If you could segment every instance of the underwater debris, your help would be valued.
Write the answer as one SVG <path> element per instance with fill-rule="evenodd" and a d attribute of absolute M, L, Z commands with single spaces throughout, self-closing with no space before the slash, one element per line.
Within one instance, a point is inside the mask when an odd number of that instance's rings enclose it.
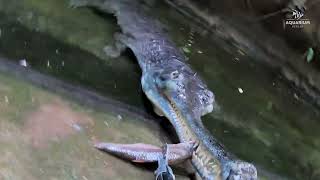
<path fill-rule="evenodd" d="M 191 53 L 191 50 L 187 47 L 182 47 L 182 50 L 186 53 Z"/>
<path fill-rule="evenodd" d="M 314 52 L 313 48 L 308 48 L 307 53 L 306 51 L 307 55 L 306 53 L 306 59 L 309 64 L 314 58 Z"/>
<path fill-rule="evenodd" d="M 19 65 L 24 66 L 22 67 L 27 67 L 28 65 L 27 60 L 25 59 L 21 59 L 23 60 L 19 60 Z"/>
<path fill-rule="evenodd" d="M 245 54 L 245 52 L 243 50 L 239 49 L 237 51 L 240 55 L 244 56 Z"/>
<path fill-rule="evenodd" d="M 75 123 L 73 123 L 72 126 L 76 131 L 81 131 L 82 129 L 83 128 L 79 125 Z"/>
<path fill-rule="evenodd" d="M 8 96 L 5 96 L 4 99 L 5 99 L 5 103 L 9 103 L 9 101 Z"/>
<path fill-rule="evenodd" d="M 244 93 L 243 89 L 242 88 L 238 88 L 238 90 L 240 94 Z"/>

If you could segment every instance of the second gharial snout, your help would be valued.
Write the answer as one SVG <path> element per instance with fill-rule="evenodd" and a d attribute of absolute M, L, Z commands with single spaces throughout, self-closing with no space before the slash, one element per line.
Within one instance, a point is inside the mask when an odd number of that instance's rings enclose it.
<path fill-rule="evenodd" d="M 223 174 L 224 179 L 229 180 L 257 180 L 257 171 L 254 165 L 250 164 L 251 163 L 244 162 L 240 160 L 235 160 L 237 161 L 234 161 L 227 163 L 227 166 L 225 166 L 225 171 L 224 169 L 225 174 Z M 226 173 L 227 171 L 228 173 L 228 174 Z"/>

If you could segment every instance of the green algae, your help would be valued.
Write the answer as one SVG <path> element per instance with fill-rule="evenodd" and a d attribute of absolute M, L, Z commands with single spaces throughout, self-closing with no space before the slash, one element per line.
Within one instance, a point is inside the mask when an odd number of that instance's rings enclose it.
<path fill-rule="evenodd" d="M 60 40 L 65 43 L 80 47 L 80 48 L 91 52 L 95 55 L 101 58 L 106 58 L 102 50 L 105 45 L 113 39 L 111 34 L 118 29 L 114 25 L 106 23 L 104 19 L 94 14 L 91 10 L 85 9 L 73 9 L 68 5 L 68 1 L 64 0 L 47 1 L 35 0 L 13 0 L 9 3 L 5 0 L 0 0 L 0 10 L 14 20 L 18 21 L 30 30 L 35 30 L 35 31 L 48 33 L 55 38 Z"/>
<path fill-rule="evenodd" d="M 319 179 L 320 155 L 318 150 L 320 145 L 319 119 L 319 111 L 304 101 L 303 97 L 280 77 L 251 59 L 243 53 L 239 53 L 239 49 L 227 42 L 211 42 L 211 35 L 199 35 L 199 27 L 190 28 L 185 24 L 190 22 L 159 2 L 154 12 L 169 28 L 169 32 L 179 47 L 185 47 L 188 39 L 192 38 L 192 51 L 188 52 L 189 62 L 214 91 L 218 102 L 222 109 L 221 113 L 213 113 L 203 118 L 205 126 L 232 152 L 241 158 L 256 164 L 270 172 L 288 177 L 292 179 Z M 121 57 L 115 60 L 109 59 L 102 53 L 102 48 L 112 40 L 112 33 L 118 29 L 112 17 L 98 15 L 95 11 L 84 8 L 78 9 L 69 9 L 67 1 L 60 0 L 56 1 L 40 0 L 7 1 L 1 0 L 0 5 L 1 13 L 8 17 L 9 21 L 1 21 L 1 50 L 6 56 L 18 59 L 25 58 L 29 61 L 33 68 L 71 82 L 80 84 L 93 89 L 105 95 L 139 107 L 144 107 L 143 96 L 139 84 L 140 73 L 135 64 L 127 57 Z M 53 144 L 51 152 L 54 156 L 46 161 L 47 152 L 38 151 L 34 153 L 38 162 L 47 162 L 44 167 L 56 169 L 50 174 L 57 179 L 64 178 L 84 178 L 79 175 L 79 170 L 72 167 L 86 162 L 91 165 L 83 176 L 98 179 L 104 177 L 96 174 L 104 165 L 101 161 L 90 159 L 89 155 L 114 160 L 114 158 L 96 153 L 87 142 L 79 146 L 84 139 L 88 139 L 86 133 L 66 139 L 62 144 L 67 148 L 56 153 L 60 144 Z M 127 143 L 137 140 L 150 143 L 162 144 L 155 137 L 147 138 L 148 130 L 143 128 L 143 133 L 127 132 L 128 129 L 135 129 L 137 120 L 118 122 L 116 117 L 103 114 L 76 106 L 76 110 L 88 112 L 100 123 L 95 134 L 103 140 Z M 3 109 L 4 118 L 20 122 L 26 111 L 40 106 L 42 102 L 30 103 L 30 89 L 25 89 L 17 83 L 16 88 L 24 91 L 13 93 L 6 86 L 7 82 L 3 76 L 0 91 L 5 93 L 12 104 L 12 110 Z M 137 179 L 144 176 L 144 170 L 140 173 L 139 169 L 125 162 L 117 164 L 117 168 L 126 167 L 128 174 L 124 179 L 131 176 Z M 77 153 L 68 160 L 69 152 L 77 152 L 76 147 L 86 154 L 83 162 L 77 159 L 82 153 Z M 106 131 L 105 119 L 110 127 L 118 130 L 116 138 Z M 113 177 L 118 177 L 123 171 L 119 170 L 107 171 Z M 29 176 L 37 175 L 42 178 L 48 175 L 32 170 Z M 258 173 L 267 176 L 260 179 L 271 179 L 266 173 Z M 54 167 L 60 163 L 64 164 L 63 168 Z M 152 173 L 148 172 L 146 178 L 152 178 Z M 28 44 L 28 48 L 23 48 L 25 40 Z M 7 173 L 9 179 L 13 177 L 12 173 Z M 68 66 L 61 68 L 62 61 Z M 51 67 L 46 67 L 49 58 Z M 243 89 L 243 93 L 238 93 L 238 88 Z M 24 140 L 25 146 L 19 148 L 25 148 L 29 145 Z M 21 175 L 29 173 L 21 170 Z M 6 101 L 2 95 L 2 102 Z M 33 161 L 25 157 L 28 162 Z M 20 100 L 29 104 L 20 103 Z M 40 92 L 35 97 L 41 96 Z M 18 164 L 26 164 L 19 161 Z M 28 39 L 22 37 L 33 37 Z M 37 37 L 42 37 L 33 41 Z"/>
<path fill-rule="evenodd" d="M 107 110 L 103 112 L 79 105 L 75 102 L 69 101 L 61 97 L 19 80 L 0 73 L 0 81 L 6 85 L 2 86 L 0 94 L 5 95 L 21 94 L 30 98 L 29 94 L 36 94 L 35 99 L 36 103 L 30 103 L 32 100 L 25 101 L 29 98 L 15 98 L 8 106 L 6 110 L 0 112 L 0 140 L 1 146 L 0 151 L 2 155 L 0 159 L 0 177 L 3 179 L 101 179 L 109 178 L 114 179 L 150 179 L 154 176 L 152 172 L 153 167 L 140 167 L 107 154 L 100 152 L 93 147 L 94 140 L 124 143 L 134 143 L 141 142 L 159 145 L 165 143 L 161 133 L 153 133 L 161 131 L 154 124 L 125 114 L 120 121 L 117 114 L 112 113 Z M 55 139 L 49 137 L 44 142 L 44 146 L 35 146 L 32 141 L 33 131 L 26 131 L 26 124 L 31 120 L 27 117 L 38 111 L 43 106 L 54 103 L 58 98 L 60 103 L 65 104 L 62 109 L 64 111 L 69 109 L 73 113 L 79 113 L 83 116 L 88 116 L 94 121 L 87 125 L 82 125 L 82 131 L 73 130 L 74 132 Z M 17 112 L 21 116 L 10 117 L 7 113 L 18 109 L 22 110 Z M 41 126 L 49 131 L 55 127 L 45 126 Z M 31 128 L 38 126 L 40 124 L 33 124 Z M 178 179 L 184 179 L 183 176 L 178 175 Z M 44 114 L 42 114 L 44 120 L 48 117 Z M 54 116 L 51 120 L 57 120 Z"/>
<path fill-rule="evenodd" d="M 140 71 L 134 61 L 131 60 L 126 57 L 122 57 L 112 60 L 112 65 L 92 54 L 93 52 L 89 53 L 78 48 L 78 47 L 67 44 L 55 39 L 51 35 L 30 30 L 18 23 L 8 20 L 7 16 L 3 15 L 0 18 L 0 26 L 2 30 L 2 35 L 0 43 L 1 54 L 14 60 L 17 62 L 21 59 L 25 59 L 29 66 L 42 72 L 47 73 L 76 84 L 80 84 L 90 89 L 96 90 L 100 93 L 113 98 L 139 107 L 143 106 L 142 98 L 135 94 L 141 94 L 140 81 Z"/>

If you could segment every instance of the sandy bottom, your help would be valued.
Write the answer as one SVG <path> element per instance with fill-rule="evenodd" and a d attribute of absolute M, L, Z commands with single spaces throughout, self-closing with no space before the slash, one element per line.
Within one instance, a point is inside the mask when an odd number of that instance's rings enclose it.
<path fill-rule="evenodd" d="M 48 143 L 54 141 L 58 141 L 71 135 L 83 130 L 83 128 L 88 128 L 88 126 L 92 126 L 94 122 L 90 117 L 84 114 L 77 112 L 73 111 L 69 106 L 59 99 L 55 99 L 52 103 L 48 104 L 42 105 L 35 111 L 30 114 L 26 119 L 24 130 L 25 134 L 29 137 L 34 147 L 47 147 Z"/>

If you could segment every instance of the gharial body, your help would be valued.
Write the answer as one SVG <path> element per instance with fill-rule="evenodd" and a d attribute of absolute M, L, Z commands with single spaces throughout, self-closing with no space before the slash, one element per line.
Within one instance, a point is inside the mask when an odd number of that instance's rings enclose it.
<path fill-rule="evenodd" d="M 257 179 L 257 173 L 256 168 L 252 164 L 239 160 L 225 150 L 218 142 L 204 127 L 201 121 L 201 116 L 211 112 L 213 110 L 215 102 L 213 94 L 195 72 L 186 63 L 186 59 L 182 52 L 179 50 L 164 31 L 162 26 L 154 19 L 144 14 L 143 9 L 136 0 L 72 0 L 70 5 L 77 6 L 90 6 L 105 12 L 114 14 L 120 27 L 122 32 L 115 35 L 116 42 L 113 47 L 108 46 L 104 49 L 110 56 L 115 56 L 120 55 L 121 50 L 128 48 L 132 50 L 137 59 L 142 71 L 141 85 L 144 92 L 153 105 L 157 114 L 162 115 L 169 119 L 175 130 L 181 143 L 167 146 L 169 150 L 167 157 L 169 164 L 176 163 L 186 160 L 190 160 L 194 168 L 202 179 L 211 180 L 253 180 Z M 140 144 L 124 144 L 98 143 L 96 147 L 124 158 L 137 162 L 157 162 L 162 153 L 161 149 L 152 145 Z"/>

